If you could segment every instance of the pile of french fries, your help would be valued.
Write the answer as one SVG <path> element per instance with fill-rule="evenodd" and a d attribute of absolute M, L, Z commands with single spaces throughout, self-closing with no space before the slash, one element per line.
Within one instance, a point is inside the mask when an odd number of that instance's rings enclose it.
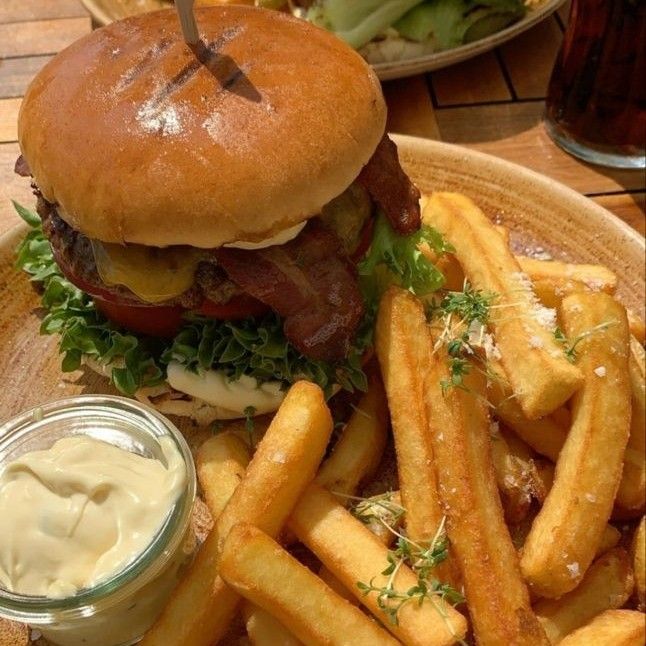
<path fill-rule="evenodd" d="M 440 232 L 454 251 L 439 257 L 423 249 L 445 273 L 447 290 L 424 301 L 395 286 L 383 295 L 376 322 L 375 347 L 379 370 L 329 450 L 334 424 L 321 389 L 304 381 L 294 384 L 254 451 L 236 431 L 224 429 L 206 441 L 197 454 L 197 470 L 204 499 L 214 519 L 213 528 L 158 621 L 144 637 L 143 646 L 208 646 L 215 643 L 250 643 L 262 646 L 313 644 L 448 646 L 459 642 L 486 645 L 643 645 L 645 640 L 645 413 L 643 325 L 611 296 L 618 280 L 607 268 L 516 257 L 509 248 L 508 232 L 493 225 L 469 199 L 459 194 L 437 193 L 423 199 L 423 221 Z M 360 496 L 368 482 L 374 492 L 391 427 L 399 489 L 367 498 Z"/>

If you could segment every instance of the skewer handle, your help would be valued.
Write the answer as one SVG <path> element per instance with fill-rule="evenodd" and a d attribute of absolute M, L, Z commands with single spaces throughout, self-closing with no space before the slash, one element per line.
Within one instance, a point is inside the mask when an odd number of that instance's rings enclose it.
<path fill-rule="evenodd" d="M 175 0 L 175 5 L 178 13 L 185 42 L 190 45 L 196 45 L 199 41 L 199 35 L 194 13 L 193 10 L 194 0 Z"/>

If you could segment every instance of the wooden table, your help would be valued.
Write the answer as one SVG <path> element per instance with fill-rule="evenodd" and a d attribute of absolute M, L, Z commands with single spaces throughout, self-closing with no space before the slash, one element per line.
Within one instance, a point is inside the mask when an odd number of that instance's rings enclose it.
<path fill-rule="evenodd" d="M 613 212 L 643 234 L 646 183 L 643 171 L 618 171 L 596 167 L 580 162 L 557 148 L 547 136 L 541 123 L 545 90 L 567 18 L 567 8 L 562 8 L 558 13 L 524 34 L 494 51 L 453 67 L 430 74 L 388 82 L 384 88 L 389 107 L 389 130 L 463 145 L 508 159 L 550 176 L 587 195 Z M 18 153 L 16 120 L 22 96 L 31 78 L 55 53 L 92 29 L 91 19 L 78 0 L 0 0 L 0 234 L 18 222 L 10 203 L 11 198 L 31 205 L 30 191 L 25 180 L 14 175 L 13 166 Z"/>

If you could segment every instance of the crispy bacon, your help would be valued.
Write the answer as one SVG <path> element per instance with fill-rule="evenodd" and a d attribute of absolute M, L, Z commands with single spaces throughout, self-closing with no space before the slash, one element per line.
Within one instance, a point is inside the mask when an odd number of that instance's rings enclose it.
<path fill-rule="evenodd" d="M 17 159 L 15 163 L 14 170 L 15 173 L 23 177 L 30 177 L 32 174 L 29 166 L 25 158 L 21 154 Z"/>
<path fill-rule="evenodd" d="M 381 207 L 396 232 L 402 235 L 408 235 L 419 229 L 421 221 L 419 202 L 420 194 L 418 190 L 412 183 L 401 167 L 399 160 L 396 146 L 388 136 L 385 134 L 372 157 L 359 175 L 358 180 L 369 192 L 374 201 Z"/>
<path fill-rule="evenodd" d="M 343 253 L 341 244 L 337 237 L 317 220 L 311 220 L 299 236 L 286 244 L 252 251 L 221 247 L 213 252 L 219 264 L 233 281 L 245 291 L 266 304 L 284 318 L 284 334 L 296 348 L 305 355 L 316 360 L 335 361 L 345 357 L 363 314 L 363 304 L 354 267 Z"/>

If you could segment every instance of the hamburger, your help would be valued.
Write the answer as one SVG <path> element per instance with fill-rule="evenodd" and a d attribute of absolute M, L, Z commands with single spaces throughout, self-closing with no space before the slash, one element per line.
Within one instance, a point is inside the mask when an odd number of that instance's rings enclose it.
<path fill-rule="evenodd" d="M 139 15 L 92 32 L 53 58 L 33 80 L 22 102 L 18 126 L 21 153 L 15 171 L 31 178 L 37 201 L 37 214 L 16 206 L 32 229 L 18 251 L 18 263 L 42 286 L 43 332 L 60 334 L 64 370 L 71 371 L 84 364 L 108 376 L 118 389 L 167 413 L 191 416 L 201 422 L 275 411 L 288 384 L 302 377 L 318 383 L 328 392 L 366 388 L 362 365 L 370 349 L 373 317 L 381 284 L 394 281 L 420 293 L 436 289 L 442 278 L 420 252 L 420 243 L 442 246 L 434 234 L 420 226 L 419 193 L 401 169 L 395 144 L 385 135 L 386 110 L 378 79 L 360 56 L 329 33 L 283 13 L 241 6 L 196 9 L 201 41 L 196 47 L 185 44 L 174 10 Z"/>

